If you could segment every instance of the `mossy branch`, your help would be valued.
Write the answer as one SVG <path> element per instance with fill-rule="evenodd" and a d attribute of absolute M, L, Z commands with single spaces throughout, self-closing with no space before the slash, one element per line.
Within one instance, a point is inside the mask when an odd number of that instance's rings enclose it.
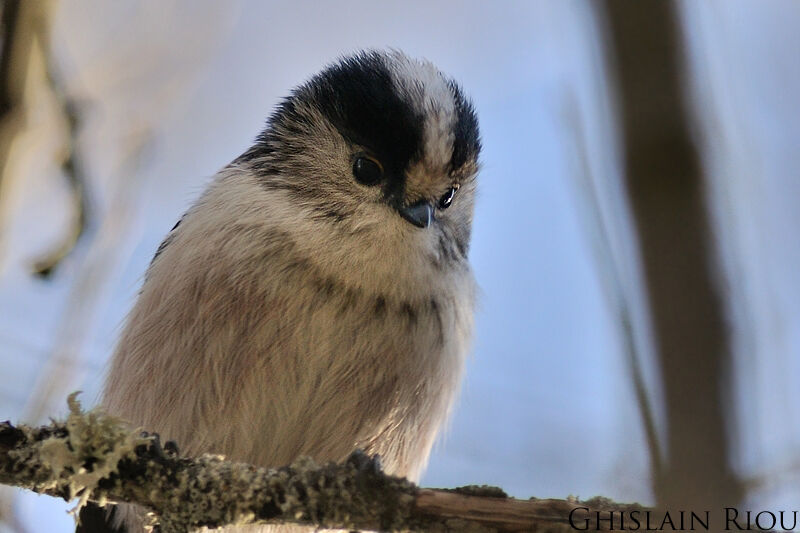
<path fill-rule="evenodd" d="M 271 469 L 227 461 L 221 456 L 205 455 L 196 458 L 180 457 L 173 442 L 162 446 L 156 434 L 131 432 L 123 421 L 96 410 L 83 412 L 74 394 L 69 399 L 70 413 L 67 419 L 36 428 L 0 422 L 0 482 L 68 500 L 78 499 L 80 506 L 91 500 L 102 505 L 111 502 L 137 503 L 153 511 L 163 533 L 186 532 L 203 526 L 216 527 L 228 524 L 263 523 L 297 523 L 320 527 L 378 531 L 489 532 L 571 531 L 567 515 L 577 507 L 588 507 L 578 501 L 556 500 L 514 500 L 498 489 L 478 487 L 449 490 L 421 489 L 406 480 L 383 474 L 377 459 L 356 451 L 343 463 L 320 466 L 304 458 L 287 467 Z M 610 507 L 607 502 L 594 502 L 593 506 Z M 627 506 L 613 506 L 617 510 Z"/>

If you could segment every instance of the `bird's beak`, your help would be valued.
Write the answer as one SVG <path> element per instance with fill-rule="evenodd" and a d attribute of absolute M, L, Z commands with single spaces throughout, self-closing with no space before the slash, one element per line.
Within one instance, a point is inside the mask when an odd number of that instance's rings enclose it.
<path fill-rule="evenodd" d="M 403 218 L 407 221 L 418 227 L 423 228 L 430 226 L 434 219 L 434 209 L 430 202 L 420 201 L 408 206 L 402 206 L 398 207 L 398 211 Z"/>

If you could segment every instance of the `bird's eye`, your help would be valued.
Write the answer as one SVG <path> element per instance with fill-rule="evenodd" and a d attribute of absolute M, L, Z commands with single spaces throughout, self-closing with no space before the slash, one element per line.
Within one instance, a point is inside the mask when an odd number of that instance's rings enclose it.
<path fill-rule="evenodd" d="M 454 185 L 439 199 L 438 204 L 439 209 L 447 209 L 451 205 L 455 195 L 459 187 L 458 185 Z"/>
<path fill-rule="evenodd" d="M 364 185 L 374 185 L 380 182 L 383 176 L 383 169 L 380 163 L 376 160 L 365 156 L 361 156 L 356 159 L 353 166 L 353 175 L 358 182 Z"/>

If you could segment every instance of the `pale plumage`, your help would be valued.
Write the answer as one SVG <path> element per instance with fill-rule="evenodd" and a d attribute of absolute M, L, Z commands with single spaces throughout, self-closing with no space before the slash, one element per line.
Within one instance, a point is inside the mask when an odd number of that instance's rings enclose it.
<path fill-rule="evenodd" d="M 472 327 L 474 284 L 467 257 L 480 143 L 474 111 L 457 86 L 427 62 L 412 60 L 397 52 L 370 52 L 343 59 L 297 89 L 279 106 L 253 147 L 224 169 L 164 241 L 152 263 L 114 355 L 104 393 L 104 404 L 109 411 L 178 443 L 184 453 L 218 452 L 234 460 L 269 466 L 283 465 L 305 454 L 319 461 L 342 460 L 356 447 L 380 456 L 387 472 L 417 480 L 459 388 Z"/>

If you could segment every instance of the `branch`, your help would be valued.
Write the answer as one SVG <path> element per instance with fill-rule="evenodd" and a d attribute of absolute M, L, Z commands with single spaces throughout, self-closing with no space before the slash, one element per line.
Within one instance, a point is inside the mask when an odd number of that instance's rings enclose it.
<path fill-rule="evenodd" d="M 40 53 L 45 67 L 46 83 L 57 105 L 57 117 L 62 124 L 63 147 L 60 156 L 61 169 L 69 187 L 70 201 L 74 214 L 61 241 L 32 265 L 34 274 L 43 278 L 51 277 L 56 267 L 76 248 L 78 242 L 86 232 L 89 220 L 88 181 L 79 142 L 79 131 L 81 124 L 81 109 L 69 94 L 56 65 L 56 60 L 51 50 L 51 21 L 54 15 L 52 3 L 42 15 L 36 36 L 40 45 Z"/>
<path fill-rule="evenodd" d="M 378 460 L 356 451 L 343 463 L 320 466 L 309 459 L 301 459 L 291 465 L 274 470 L 224 460 L 222 456 L 204 455 L 197 458 L 180 457 L 173 442 L 161 445 L 157 434 L 131 432 L 123 421 L 99 411 L 83 412 L 73 393 L 69 400 L 70 414 L 66 421 L 38 427 L 0 423 L 0 482 L 68 500 L 79 498 L 78 508 L 90 500 L 102 505 L 111 502 L 128 502 L 144 506 L 156 514 L 163 533 L 186 532 L 204 526 L 212 528 L 232 524 L 261 523 L 295 523 L 320 527 L 384 531 L 489 532 L 571 531 L 568 514 L 578 508 L 642 509 L 638 506 L 620 506 L 604 500 L 582 503 L 575 500 L 517 500 L 507 497 L 500 488 L 466 487 L 449 491 L 418 488 L 407 480 L 382 474 Z"/>
<path fill-rule="evenodd" d="M 667 508 L 710 508 L 736 505 L 745 493 L 732 466 L 730 436 L 736 434 L 730 406 L 732 359 L 730 332 L 718 267 L 719 259 L 710 220 L 702 164 L 692 133 L 692 121 L 687 109 L 684 80 L 685 42 L 679 22 L 678 2 L 606 0 L 599 5 L 605 14 L 618 88 L 627 195 L 635 222 L 665 400 L 667 436 L 665 466 L 662 476 L 654 481 L 658 503 Z"/>

